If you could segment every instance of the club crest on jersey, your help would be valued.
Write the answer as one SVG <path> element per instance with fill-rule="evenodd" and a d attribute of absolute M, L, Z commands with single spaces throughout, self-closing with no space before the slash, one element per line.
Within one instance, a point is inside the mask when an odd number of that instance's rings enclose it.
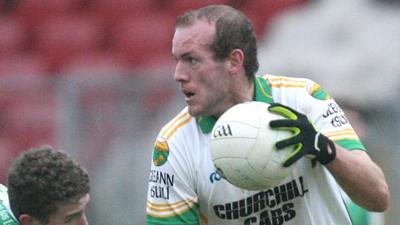
<path fill-rule="evenodd" d="M 309 94 L 313 97 L 320 100 L 326 100 L 331 99 L 331 96 L 323 89 L 322 88 L 319 84 L 315 84 L 309 88 L 308 89 Z"/>
<path fill-rule="evenodd" d="M 161 166 L 166 163 L 169 155 L 169 147 L 167 142 L 164 138 L 160 137 L 159 136 L 155 142 L 153 153 L 153 164 L 156 166 Z"/>

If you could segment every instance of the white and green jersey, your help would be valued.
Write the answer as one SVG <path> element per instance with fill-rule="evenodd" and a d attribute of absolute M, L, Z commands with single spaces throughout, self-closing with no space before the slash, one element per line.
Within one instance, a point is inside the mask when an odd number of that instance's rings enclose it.
<path fill-rule="evenodd" d="M 350 219 L 342 198 L 340 189 L 334 178 L 325 167 L 319 164 L 313 168 L 309 159 L 305 157 L 297 162 L 290 176 L 274 187 L 259 191 L 251 191 L 239 188 L 234 186 L 219 176 L 213 164 L 208 146 L 211 131 L 216 119 L 211 117 L 192 118 L 186 108 L 162 128 L 155 142 L 153 153 L 153 161 L 149 178 L 149 184 L 147 204 L 147 224 L 154 225 L 193 225 L 198 224 L 223 225 L 351 225 Z M 308 116 L 320 132 L 327 136 L 337 144 L 349 150 L 356 149 L 365 149 L 340 108 L 332 98 L 317 84 L 311 80 L 305 79 L 266 75 L 255 79 L 255 101 L 270 103 L 276 102 L 286 105 Z"/>
<path fill-rule="evenodd" d="M 12 213 L 10 208 L 8 196 L 7 189 L 4 185 L 0 184 L 0 225 L 17 225 L 19 224 Z"/>

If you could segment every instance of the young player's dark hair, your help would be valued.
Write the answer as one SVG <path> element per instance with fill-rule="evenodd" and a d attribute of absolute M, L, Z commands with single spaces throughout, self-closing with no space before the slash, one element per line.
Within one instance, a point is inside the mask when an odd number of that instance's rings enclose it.
<path fill-rule="evenodd" d="M 82 167 L 67 154 L 61 151 L 55 150 L 49 146 L 37 147 L 24 152 L 14 161 L 10 169 L 8 177 L 8 193 L 11 208 L 17 220 L 21 214 L 27 214 L 37 219 L 43 223 L 47 223 L 50 215 L 54 214 L 58 209 L 58 205 L 69 202 L 76 202 L 90 191 L 89 181 L 89 177 L 85 169 Z"/>

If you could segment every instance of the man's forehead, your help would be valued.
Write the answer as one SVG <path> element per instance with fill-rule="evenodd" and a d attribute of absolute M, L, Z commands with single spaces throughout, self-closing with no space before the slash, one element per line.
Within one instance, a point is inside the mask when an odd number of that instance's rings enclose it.
<path fill-rule="evenodd" d="M 60 210 L 59 211 L 66 215 L 72 214 L 78 211 L 84 210 L 87 206 L 90 200 L 90 194 L 87 194 L 77 199 L 74 199 L 74 201 L 72 201 L 60 204 L 59 207 Z"/>
<path fill-rule="evenodd" d="M 201 49 L 208 50 L 212 44 L 214 40 L 215 29 L 213 24 L 207 22 L 199 21 L 189 26 L 179 27 L 175 30 L 174 37 L 172 41 L 172 55 L 179 58 L 183 55 L 187 55 L 197 51 Z"/>
<path fill-rule="evenodd" d="M 176 28 L 174 36 L 173 41 L 176 44 L 190 44 L 205 45 L 209 45 L 212 43 L 215 32 L 215 29 L 214 24 L 211 24 L 207 22 L 202 21 L 198 21 L 193 24 L 188 26 L 178 27 Z"/>

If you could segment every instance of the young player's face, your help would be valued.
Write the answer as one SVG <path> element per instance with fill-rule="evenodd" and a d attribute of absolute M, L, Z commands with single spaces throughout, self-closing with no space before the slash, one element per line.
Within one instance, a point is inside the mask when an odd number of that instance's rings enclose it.
<path fill-rule="evenodd" d="M 85 212 L 85 210 L 90 200 L 90 198 L 89 193 L 81 198 L 76 202 L 72 202 L 64 204 L 58 206 L 58 211 L 50 216 L 49 219 L 48 225 L 87 225 L 89 224 L 86 217 Z"/>
<path fill-rule="evenodd" d="M 189 112 L 192 116 L 201 116 L 220 115 L 229 107 L 234 104 L 229 94 L 230 86 L 230 77 L 227 71 L 227 60 L 216 60 L 210 47 L 213 42 L 215 31 L 215 25 L 202 21 L 196 21 L 193 25 L 186 27 L 178 27 L 175 32 L 172 47 L 172 53 L 177 61 L 174 78 L 179 84 L 181 90 L 185 96 L 185 100 L 188 106 Z"/>

